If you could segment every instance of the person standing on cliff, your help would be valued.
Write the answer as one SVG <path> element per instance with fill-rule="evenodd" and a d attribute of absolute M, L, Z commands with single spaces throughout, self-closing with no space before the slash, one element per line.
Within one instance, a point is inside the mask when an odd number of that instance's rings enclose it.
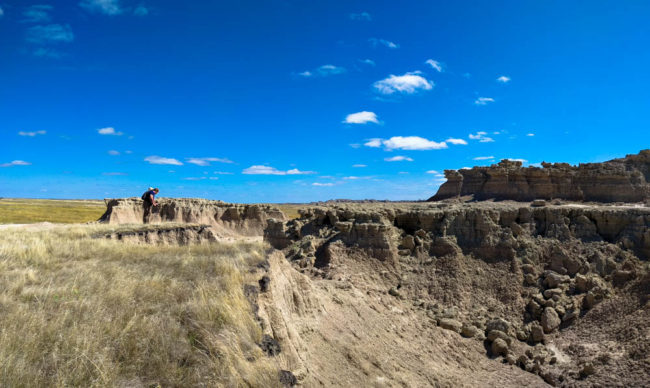
<path fill-rule="evenodd" d="M 149 223 L 150 219 L 151 212 L 153 207 L 159 205 L 155 199 L 155 195 L 159 194 L 159 188 L 149 188 L 149 190 L 145 192 L 142 196 L 143 202 L 143 223 Z"/>

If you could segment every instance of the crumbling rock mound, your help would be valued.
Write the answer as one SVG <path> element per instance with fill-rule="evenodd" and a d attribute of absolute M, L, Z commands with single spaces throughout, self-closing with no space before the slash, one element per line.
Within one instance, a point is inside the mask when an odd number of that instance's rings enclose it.
<path fill-rule="evenodd" d="M 271 291 L 265 298 L 282 291 L 289 312 L 279 324 L 299 321 L 297 333 L 287 334 L 288 342 L 300 340 L 296 348 L 300 380 L 313 382 L 316 363 L 324 386 L 334 378 L 328 369 L 308 356 L 313 346 L 328 347 L 343 353 L 346 348 L 354 364 L 348 367 L 369 375 L 383 373 L 389 385 L 436 385 L 426 373 L 416 372 L 442 361 L 429 359 L 431 348 L 444 355 L 448 375 L 438 374 L 438 385 L 489 385 L 490 378 L 477 372 L 499 360 L 512 367 L 504 367 L 494 374 L 508 377 L 499 385 L 523 385 L 522 376 L 513 374 L 513 367 L 538 379 L 529 385 L 609 386 L 615 383 L 636 386 L 645 384 L 650 378 L 646 348 L 650 349 L 649 307 L 650 208 L 630 206 L 584 205 L 549 205 L 534 207 L 527 203 L 483 202 L 463 204 L 335 204 L 302 209 L 300 218 L 289 222 L 270 220 L 264 238 L 288 260 L 284 264 L 271 259 Z M 358 348 L 366 346 L 410 360 L 402 375 Z M 333 332 L 345 332 L 347 326 L 357 327 L 346 346 L 333 337 L 311 342 L 313 332 L 330 326 Z M 276 282 L 273 266 L 283 265 L 283 275 L 301 279 L 299 288 Z M 399 328 L 390 337 L 376 339 L 359 332 L 383 333 L 382 319 Z M 454 374 L 466 373 L 468 359 L 476 366 L 471 384 Z M 344 385 L 365 381 L 346 370 L 347 380 L 335 380 Z M 305 295 L 309 295 L 311 309 L 302 312 Z M 384 367 L 380 372 L 373 365 L 377 362 Z M 335 324 L 344 320 L 346 327 Z M 473 357 L 479 353 L 484 361 Z M 328 290 L 325 297 L 319 291 Z"/>
<path fill-rule="evenodd" d="M 247 236 L 261 235 L 269 218 L 284 220 L 285 216 L 279 209 L 266 205 L 231 204 L 226 202 L 200 199 L 166 198 L 157 199 L 159 206 L 153 208 L 150 220 L 151 223 L 161 223 L 165 222 L 199 224 L 215 226 Z M 143 201 L 138 198 L 126 198 L 105 200 L 108 208 L 99 221 L 111 224 L 137 224 L 143 222 Z"/>
<path fill-rule="evenodd" d="M 107 234 L 98 236 L 109 239 L 138 244 L 165 245 L 184 245 L 199 244 L 217 241 L 218 237 L 209 225 L 190 225 L 151 226 L 145 227 L 114 230 Z"/>
<path fill-rule="evenodd" d="M 523 167 L 520 161 L 504 160 L 488 167 L 475 167 L 471 169 L 455 170 L 445 170 L 446 181 L 429 201 L 434 201 L 472 195 L 474 200 L 484 200 L 489 199 L 502 200 L 531 201 L 537 199 L 564 199 L 574 201 L 615 202 L 642 202 L 650 199 L 650 148 L 635 155 L 628 155 L 624 158 L 616 159 L 601 163 L 589 163 L 572 166 L 566 163 L 542 163 L 542 167 Z"/>

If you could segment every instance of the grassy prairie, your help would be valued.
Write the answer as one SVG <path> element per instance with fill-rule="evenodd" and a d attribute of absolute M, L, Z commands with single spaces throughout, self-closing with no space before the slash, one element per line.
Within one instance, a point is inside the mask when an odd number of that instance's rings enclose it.
<path fill-rule="evenodd" d="M 3 386 L 57 387 L 72 386 L 96 387 L 115 386 L 277 386 L 277 368 L 256 344 L 261 340 L 261 332 L 242 290 L 245 283 L 256 281 L 249 269 L 264 260 L 265 249 L 262 243 L 217 243 L 189 246 L 145 246 L 92 237 L 110 232 L 112 227 L 105 225 L 76 225 L 34 229 L 11 227 L 0 230 L 0 379 Z"/>
<path fill-rule="evenodd" d="M 0 200 L 0 224 L 15 223 L 33 223 L 40 222 L 63 223 L 83 223 L 91 221 L 96 221 L 103 214 L 106 209 L 105 202 L 97 200 L 51 200 L 29 199 L 8 199 L 4 198 Z"/>

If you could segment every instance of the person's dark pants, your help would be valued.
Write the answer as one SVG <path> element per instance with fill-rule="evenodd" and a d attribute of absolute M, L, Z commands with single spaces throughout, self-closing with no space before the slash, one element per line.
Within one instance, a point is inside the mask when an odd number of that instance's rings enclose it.
<path fill-rule="evenodd" d="M 153 205 L 154 204 L 148 201 L 144 201 L 143 206 L 143 211 L 144 209 L 143 216 L 143 223 L 146 224 L 150 222 L 150 218 Z"/>

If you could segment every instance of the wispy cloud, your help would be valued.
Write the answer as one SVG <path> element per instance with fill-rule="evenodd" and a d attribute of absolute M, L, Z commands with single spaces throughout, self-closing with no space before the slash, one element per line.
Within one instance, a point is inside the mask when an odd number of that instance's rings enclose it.
<path fill-rule="evenodd" d="M 186 162 L 192 164 L 194 164 L 200 166 L 209 166 L 211 162 L 228 163 L 228 164 L 235 163 L 227 158 L 206 157 L 202 157 L 204 158 L 186 158 Z"/>
<path fill-rule="evenodd" d="M 35 49 L 32 53 L 33 55 L 37 57 L 48 58 L 58 59 L 66 55 L 57 49 L 51 48 L 40 47 Z"/>
<path fill-rule="evenodd" d="M 71 43 L 74 39 L 74 35 L 70 26 L 66 24 L 65 25 L 57 24 L 51 24 L 47 25 L 38 25 L 28 28 L 26 39 L 29 43 L 39 44 Z"/>
<path fill-rule="evenodd" d="M 371 15 L 369 13 L 365 12 L 360 12 L 362 13 L 350 13 L 349 16 L 350 19 L 353 20 L 371 21 L 372 19 Z"/>
<path fill-rule="evenodd" d="M 497 78 L 497 82 L 503 83 L 507 83 L 511 81 L 511 78 L 507 76 L 501 76 Z"/>
<path fill-rule="evenodd" d="M 377 124 L 379 124 L 376 114 L 373 112 L 366 111 L 362 111 L 356 113 L 348 114 L 343 122 L 349 124 L 365 124 L 371 122 Z"/>
<path fill-rule="evenodd" d="M 183 163 L 176 159 L 172 158 L 161 157 L 159 156 L 154 155 L 152 156 L 147 156 L 144 160 L 149 163 L 151 164 L 164 165 L 183 165 Z"/>
<path fill-rule="evenodd" d="M 32 164 L 30 163 L 25 161 L 19 160 L 15 160 L 8 163 L 6 163 L 0 164 L 0 167 L 4 167 L 21 166 L 27 166 Z"/>
<path fill-rule="evenodd" d="M 303 175 L 314 174 L 317 172 L 311 171 L 301 171 L 297 169 L 293 169 L 286 171 L 279 170 L 275 168 L 270 166 L 258 165 L 254 165 L 247 168 L 242 171 L 242 174 L 251 175 Z"/>
<path fill-rule="evenodd" d="M 526 136 L 531 137 L 535 136 L 535 134 L 533 133 L 529 133 L 527 134 L 526 135 Z"/>
<path fill-rule="evenodd" d="M 428 174 L 438 174 L 440 173 L 436 170 L 429 170 L 425 172 Z"/>
<path fill-rule="evenodd" d="M 472 159 L 476 161 L 489 160 L 494 159 L 494 156 L 480 156 L 479 157 L 475 157 Z"/>
<path fill-rule="evenodd" d="M 371 43 L 372 47 L 378 47 L 376 46 L 382 45 L 388 48 L 392 49 L 396 49 L 400 47 L 399 44 L 383 39 L 371 38 L 367 40 Z"/>
<path fill-rule="evenodd" d="M 382 80 L 378 81 L 373 84 L 374 88 L 379 92 L 383 94 L 391 94 L 395 93 L 412 94 L 418 91 L 425 90 L 431 90 L 434 85 L 433 81 L 428 80 L 420 75 L 422 72 L 416 71 L 414 72 L 408 72 L 400 76 L 392 75 Z"/>
<path fill-rule="evenodd" d="M 123 135 L 123 132 L 114 131 L 116 130 L 112 127 L 107 127 L 105 128 L 101 128 L 97 130 L 98 134 L 103 135 L 108 135 L 119 136 Z"/>
<path fill-rule="evenodd" d="M 326 187 L 330 187 L 336 185 L 333 183 L 325 183 L 316 182 L 312 183 L 313 186 Z"/>
<path fill-rule="evenodd" d="M 39 130 L 39 131 L 28 132 L 24 131 L 19 131 L 18 134 L 19 135 L 21 136 L 34 137 L 38 135 L 45 135 L 47 131 L 43 130 Z"/>
<path fill-rule="evenodd" d="M 109 150 L 108 153 L 109 155 L 116 156 L 120 155 L 120 152 L 115 150 Z"/>
<path fill-rule="evenodd" d="M 398 149 L 407 150 L 425 150 L 444 149 L 449 148 L 445 142 L 436 142 L 417 136 L 395 136 L 388 139 L 382 139 L 378 138 L 370 139 L 363 145 L 374 148 L 384 147 L 387 150 L 394 150 Z"/>
<path fill-rule="evenodd" d="M 134 9 L 133 14 L 137 16 L 145 16 L 149 14 L 149 9 L 146 7 L 142 5 L 139 5 Z"/>
<path fill-rule="evenodd" d="M 486 105 L 495 101 L 493 98 L 487 97 L 478 97 L 474 102 L 475 105 Z"/>
<path fill-rule="evenodd" d="M 469 134 L 469 138 L 472 140 L 478 140 L 478 141 L 483 143 L 494 142 L 494 139 L 490 137 L 487 137 L 487 132 L 483 131 L 478 131 L 480 132 L 476 132 L 476 134 Z"/>
<path fill-rule="evenodd" d="M 404 156 L 396 156 L 392 157 L 383 159 L 388 162 L 392 162 L 405 161 L 412 162 L 413 160 L 412 158 Z"/>
<path fill-rule="evenodd" d="M 371 66 L 375 66 L 376 65 L 375 61 L 374 61 L 370 59 L 360 59 L 359 62 L 360 62 L 367 65 Z"/>
<path fill-rule="evenodd" d="M 443 70 L 442 64 L 441 63 L 437 61 L 432 59 L 429 59 L 424 62 L 429 65 L 434 69 L 439 72 L 442 72 Z"/>
<path fill-rule="evenodd" d="M 4 11 L 0 6 L 0 18 L 4 16 Z"/>
<path fill-rule="evenodd" d="M 23 18 L 20 22 L 27 23 L 43 23 L 51 21 L 50 13 L 53 8 L 51 5 L 33 5 L 28 7 L 22 12 Z"/>
<path fill-rule="evenodd" d="M 453 138 L 449 138 L 444 142 L 450 143 L 456 145 L 466 145 L 469 143 L 463 139 Z"/>
<path fill-rule="evenodd" d="M 346 72 L 346 68 L 328 64 L 319 67 L 313 70 L 309 70 L 298 73 L 299 76 L 307 78 L 312 77 L 318 76 L 323 77 L 334 75 L 342 74 Z"/>
<path fill-rule="evenodd" d="M 230 172 L 214 171 L 213 174 L 222 175 L 234 175 L 232 174 L 234 173 Z"/>
<path fill-rule="evenodd" d="M 82 0 L 78 5 L 89 12 L 94 13 L 99 13 L 107 15 L 118 15 L 124 12 L 124 10 L 120 4 L 119 0 Z"/>
<path fill-rule="evenodd" d="M 364 164 L 363 164 L 355 164 L 351 166 L 354 168 L 364 168 L 368 166 Z"/>
<path fill-rule="evenodd" d="M 101 174 L 105 176 L 126 176 L 129 174 L 122 172 L 105 172 Z"/>

